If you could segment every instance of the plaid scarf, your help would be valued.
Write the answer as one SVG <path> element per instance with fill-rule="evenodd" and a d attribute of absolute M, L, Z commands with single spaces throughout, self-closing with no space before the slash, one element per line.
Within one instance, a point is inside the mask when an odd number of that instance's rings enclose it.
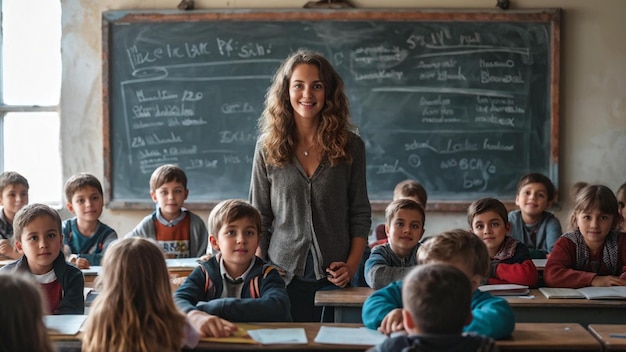
<path fill-rule="evenodd" d="M 589 248 L 585 242 L 583 236 L 579 230 L 565 234 L 562 236 L 567 238 L 574 243 L 576 250 L 576 270 L 584 270 L 584 268 L 588 266 L 592 267 L 593 272 L 598 272 L 600 266 L 589 262 Z M 605 240 L 602 250 L 602 261 L 612 274 L 618 276 L 622 273 L 619 272 L 617 267 L 618 257 L 618 233 L 615 231 L 610 231 Z"/>
<path fill-rule="evenodd" d="M 496 254 L 492 259 L 502 261 L 511 258 L 515 255 L 516 248 L 519 241 L 507 235 L 504 240 L 499 250 Z"/>

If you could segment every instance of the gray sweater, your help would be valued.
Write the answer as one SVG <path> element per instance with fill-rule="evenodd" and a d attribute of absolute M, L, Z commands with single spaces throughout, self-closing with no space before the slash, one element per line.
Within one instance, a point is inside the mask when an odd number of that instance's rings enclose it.
<path fill-rule="evenodd" d="M 353 158 L 352 164 L 344 163 L 331 167 L 327 159 L 323 160 L 312 176 L 308 177 L 295 157 L 292 162 L 282 167 L 268 164 L 262 148 L 257 144 L 253 163 L 250 196 L 251 203 L 260 211 L 262 218 L 262 230 L 260 244 L 262 257 L 288 273 L 285 278 L 287 285 L 294 276 L 303 276 L 308 252 L 312 250 L 315 276 L 318 280 L 325 277 L 325 270 L 331 262 L 341 261 L 346 262 L 350 251 L 351 239 L 360 237 L 366 239 L 369 233 L 371 224 L 371 209 L 367 192 L 365 150 L 362 140 L 353 133 L 347 147 Z"/>
<path fill-rule="evenodd" d="M 416 253 L 420 245 L 419 243 L 414 247 L 409 255 L 403 258 L 398 256 L 391 248 L 391 244 L 387 243 L 374 247 L 370 255 L 365 264 L 365 279 L 368 285 L 374 289 L 379 289 L 395 281 L 402 280 L 407 273 L 417 265 Z"/>

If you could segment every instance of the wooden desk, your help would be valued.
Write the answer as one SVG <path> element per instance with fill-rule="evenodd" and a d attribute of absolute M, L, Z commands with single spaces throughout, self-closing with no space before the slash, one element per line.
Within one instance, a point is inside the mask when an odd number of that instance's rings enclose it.
<path fill-rule="evenodd" d="M 509 351 L 553 351 L 557 350 L 568 351 L 601 351 L 601 344 L 591 334 L 578 324 L 546 324 L 518 323 L 511 338 L 497 341 L 497 344 L 502 352 Z M 285 328 L 304 327 L 309 342 L 305 345 L 290 345 L 286 344 L 268 345 L 221 343 L 202 341 L 193 351 L 322 351 L 363 351 L 372 346 L 366 345 L 349 345 L 317 344 L 314 340 L 321 326 L 350 327 L 361 327 L 361 324 L 298 323 L 253 323 L 264 328 Z M 59 350 L 80 350 L 80 335 L 69 335 L 65 336 L 55 335 L 53 339 Z"/>
<path fill-rule="evenodd" d="M 530 289 L 530 296 L 503 296 L 510 304 L 515 314 L 517 323 L 557 323 L 574 322 L 586 326 L 590 324 L 618 324 L 626 322 L 626 300 L 598 300 L 576 299 L 547 299 L 538 289 Z M 369 288 L 359 287 L 352 287 L 339 290 L 318 291 L 315 296 L 315 306 L 334 306 L 334 317 L 336 323 L 362 323 L 361 314 L 362 306 L 364 302 L 374 290 Z"/>
<path fill-rule="evenodd" d="M 179 259 L 166 259 L 166 264 L 167 264 L 169 273 L 177 276 L 178 277 L 182 277 L 189 276 L 195 267 L 198 266 L 197 258 L 183 258 Z M 100 266 L 93 266 L 88 269 L 82 269 L 85 279 L 85 287 L 93 287 L 96 277 L 101 273 L 102 267 Z"/>
<path fill-rule="evenodd" d="M 362 323 L 361 313 L 363 304 L 368 297 L 375 291 L 368 287 L 349 287 L 344 289 L 323 291 L 317 291 L 315 296 L 314 303 L 317 306 L 327 306 L 334 307 L 334 323 Z"/>
<path fill-rule="evenodd" d="M 605 351 L 626 351 L 626 338 L 609 337 L 609 334 L 626 334 L 626 324 L 590 324 L 588 327 L 590 333 L 598 339 L 603 346 Z"/>
<path fill-rule="evenodd" d="M 541 324 L 531 323 L 517 323 L 511 339 L 498 340 L 497 343 L 501 351 L 554 351 L 558 350 L 567 351 L 601 351 L 601 345 L 592 335 L 579 324 L 559 323 L 545 323 Z"/>
<path fill-rule="evenodd" d="M 575 322 L 586 326 L 590 324 L 617 324 L 625 322 L 626 312 L 626 300 L 598 300 L 576 299 L 549 299 L 536 289 L 530 289 L 530 296 L 534 296 L 534 299 L 513 296 L 503 297 L 509 302 L 515 313 L 517 322 L 531 322 L 552 323 Z"/>

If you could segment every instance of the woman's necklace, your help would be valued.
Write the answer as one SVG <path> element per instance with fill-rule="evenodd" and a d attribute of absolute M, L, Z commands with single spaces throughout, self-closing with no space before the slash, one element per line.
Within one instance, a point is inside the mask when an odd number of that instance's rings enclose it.
<path fill-rule="evenodd" d="M 311 144 L 308 148 L 304 148 L 304 149 L 303 153 L 305 157 L 308 157 L 310 154 L 311 149 L 313 149 L 315 145 L 315 142 Z"/>

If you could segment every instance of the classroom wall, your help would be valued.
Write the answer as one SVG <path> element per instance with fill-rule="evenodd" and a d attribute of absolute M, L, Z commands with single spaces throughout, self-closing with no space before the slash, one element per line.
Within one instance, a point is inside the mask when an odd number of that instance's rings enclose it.
<path fill-rule="evenodd" d="M 559 183 L 560 209 L 553 209 L 566 229 L 569 221 L 569 210 L 572 205 L 567 190 L 576 182 L 582 180 L 593 183 L 603 183 L 615 191 L 626 179 L 626 45 L 623 35 L 626 31 L 626 0 L 511 0 L 512 8 L 563 8 L 561 32 L 561 71 Z M 63 35 L 62 40 L 63 76 L 61 99 L 61 142 L 64 180 L 76 172 L 90 172 L 104 180 L 102 113 L 101 12 L 108 10 L 139 9 L 174 9 L 180 0 L 62 0 Z M 385 7 L 390 8 L 494 8 L 497 0 L 384 0 L 352 0 L 351 4 L 361 8 Z M 282 0 L 195 0 L 196 8 L 300 8 L 308 1 Z M 426 220 L 426 235 L 431 235 L 446 229 L 457 227 L 467 228 L 466 216 L 463 212 L 447 213 L 428 212 Z M 149 211 L 105 210 L 101 219 L 123 235 L 131 230 Z M 382 214 L 375 213 L 373 223 L 382 222 Z M 208 212 L 197 211 L 202 218 L 208 218 Z"/>

